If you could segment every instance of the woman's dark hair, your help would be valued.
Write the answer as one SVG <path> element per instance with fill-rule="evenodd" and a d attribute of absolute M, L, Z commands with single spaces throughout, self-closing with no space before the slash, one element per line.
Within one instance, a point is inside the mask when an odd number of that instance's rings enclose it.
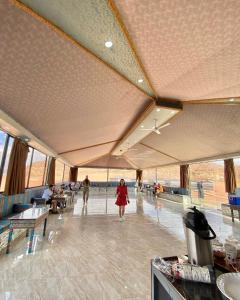
<path fill-rule="evenodd" d="M 90 180 L 86 178 L 84 181 L 85 183 L 89 184 L 90 182 Z"/>
<path fill-rule="evenodd" d="M 121 181 L 123 181 L 124 184 L 122 185 L 125 186 L 126 185 L 125 180 L 122 178 L 119 182 L 119 187 L 121 185 Z"/>

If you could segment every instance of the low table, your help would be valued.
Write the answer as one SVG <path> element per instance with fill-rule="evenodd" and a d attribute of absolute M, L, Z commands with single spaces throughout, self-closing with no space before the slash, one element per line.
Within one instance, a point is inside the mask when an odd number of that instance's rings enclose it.
<path fill-rule="evenodd" d="M 10 251 L 10 246 L 12 239 L 13 230 L 16 229 L 27 229 L 27 236 L 29 236 L 29 240 L 28 253 L 32 253 L 32 247 L 35 228 L 39 225 L 44 222 L 43 232 L 43 236 L 45 236 L 47 222 L 47 218 L 49 214 L 49 210 L 48 209 L 44 207 L 39 207 L 41 208 L 35 207 L 37 208 L 31 208 L 26 210 L 21 213 L 9 218 L 10 223 L 9 228 L 10 228 L 9 232 L 7 248 L 6 253 L 8 254 Z M 29 231 L 30 229 L 30 233 L 29 235 Z"/>
<path fill-rule="evenodd" d="M 232 222 L 234 222 L 234 212 L 232 211 L 237 210 L 238 212 L 239 220 L 240 222 L 240 205 L 233 205 L 229 204 L 229 205 L 231 212 Z"/>

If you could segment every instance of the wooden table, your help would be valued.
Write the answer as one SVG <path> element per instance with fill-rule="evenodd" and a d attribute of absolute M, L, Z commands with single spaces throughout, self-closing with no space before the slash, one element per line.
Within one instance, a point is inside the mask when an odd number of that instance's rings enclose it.
<path fill-rule="evenodd" d="M 238 212 L 239 220 L 240 222 L 240 205 L 233 205 L 229 204 L 229 205 L 231 212 L 232 222 L 234 222 L 234 210 L 237 210 Z"/>
<path fill-rule="evenodd" d="M 10 223 L 9 228 L 10 228 L 9 232 L 7 248 L 6 253 L 8 254 L 10 251 L 10 246 L 12 239 L 13 230 L 16 229 L 27 229 L 27 235 L 29 239 L 28 253 L 32 253 L 32 250 L 33 240 L 35 228 L 43 222 L 44 222 L 43 232 L 43 236 L 45 236 L 46 229 L 47 223 L 47 219 L 49 212 L 48 208 L 43 207 L 39 207 L 41 208 L 35 207 L 37 208 L 31 208 L 26 210 L 21 213 L 9 218 Z M 29 233 L 30 230 L 30 235 Z"/>

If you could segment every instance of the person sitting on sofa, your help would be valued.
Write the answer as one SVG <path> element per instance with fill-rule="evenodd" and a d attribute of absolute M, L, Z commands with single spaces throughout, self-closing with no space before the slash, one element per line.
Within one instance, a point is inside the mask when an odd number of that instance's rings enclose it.
<path fill-rule="evenodd" d="M 56 201 L 53 197 L 53 191 L 54 187 L 55 186 L 51 185 L 50 184 L 48 188 L 44 190 L 42 197 L 42 198 L 46 200 L 46 204 L 50 204 L 50 207 L 52 207 L 52 213 L 58 213 L 57 210 L 57 199 Z"/>

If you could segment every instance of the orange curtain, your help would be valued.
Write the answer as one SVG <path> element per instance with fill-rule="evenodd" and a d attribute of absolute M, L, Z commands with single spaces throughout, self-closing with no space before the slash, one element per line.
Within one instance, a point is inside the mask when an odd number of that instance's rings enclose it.
<path fill-rule="evenodd" d="M 48 181 L 47 179 L 48 185 L 55 185 L 55 166 L 56 158 L 52 157 L 50 162 L 48 176 Z"/>
<path fill-rule="evenodd" d="M 8 168 L 6 181 L 4 194 L 7 195 L 11 195 L 20 194 L 25 192 L 25 184 L 26 162 L 29 149 L 27 144 L 23 141 L 18 138 L 15 138 L 11 152 Z"/>
<path fill-rule="evenodd" d="M 236 178 L 234 164 L 233 159 L 226 159 L 228 160 L 224 160 L 224 169 L 225 187 L 225 191 L 228 193 L 235 193 L 236 185 Z"/>
<path fill-rule="evenodd" d="M 180 187 L 186 189 L 190 188 L 189 187 L 189 165 L 181 165 L 180 168 Z"/>
<path fill-rule="evenodd" d="M 141 169 L 137 169 L 136 172 L 136 182 L 138 182 L 138 183 L 142 181 L 142 177 L 143 171 Z"/>
<path fill-rule="evenodd" d="M 78 172 L 78 167 L 71 167 L 70 170 L 70 176 L 69 181 L 72 182 L 77 182 Z"/>

